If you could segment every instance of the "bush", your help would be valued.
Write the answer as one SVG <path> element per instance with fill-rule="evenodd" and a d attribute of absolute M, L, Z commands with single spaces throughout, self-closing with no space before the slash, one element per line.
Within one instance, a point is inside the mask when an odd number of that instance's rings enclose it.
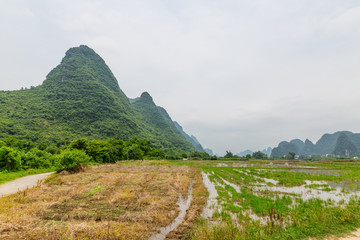
<path fill-rule="evenodd" d="M 21 167 L 21 158 L 19 152 L 9 147 L 4 146 L 0 148 L 0 169 L 5 170 L 10 170 L 8 171 L 17 170 Z"/>
<path fill-rule="evenodd" d="M 262 151 L 259 151 L 255 152 L 252 154 L 252 158 L 257 159 L 267 159 L 267 155 L 266 154 L 261 152 Z"/>
<path fill-rule="evenodd" d="M 53 155 L 55 154 L 59 154 L 60 152 L 59 148 L 54 146 L 49 146 L 44 150 L 47 152 Z"/>
<path fill-rule="evenodd" d="M 57 156 L 56 171 L 60 172 L 64 170 L 71 172 L 78 172 L 82 170 L 86 164 L 88 164 L 91 158 L 83 151 L 75 149 L 71 150 L 65 150 L 62 152 Z"/>
<path fill-rule="evenodd" d="M 128 154 L 128 158 L 134 160 L 138 160 L 143 159 L 143 151 L 136 145 L 133 146 L 133 147 L 129 149 Z"/>
<path fill-rule="evenodd" d="M 34 168 L 32 169 L 45 168 L 50 168 L 52 165 L 49 159 L 50 159 L 51 155 L 50 153 L 43 151 L 40 150 L 36 148 L 34 148 L 22 156 L 22 167 L 25 169 Z"/>

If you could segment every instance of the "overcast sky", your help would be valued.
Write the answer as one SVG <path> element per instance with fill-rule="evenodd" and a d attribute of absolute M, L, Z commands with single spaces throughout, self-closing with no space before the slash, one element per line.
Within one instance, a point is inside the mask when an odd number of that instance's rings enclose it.
<path fill-rule="evenodd" d="M 341 130 L 360 132 L 360 1 L 318 0 L 221 0 L 97 0 L 47 0 L 0 0 L 0 75 L 1 89 L 14 90 L 41 84 L 50 70 L 59 64 L 67 49 L 84 44 L 94 49 L 106 62 L 118 80 L 120 87 L 128 97 L 135 98 L 145 90 L 151 94 L 156 104 L 166 108 L 172 118 L 180 123 L 189 134 L 195 135 L 204 147 L 209 147 L 219 154 L 229 150 L 236 152 L 247 149 L 255 150 L 276 146 L 281 141 L 296 138 L 317 141 L 323 133 L 330 133 Z"/>

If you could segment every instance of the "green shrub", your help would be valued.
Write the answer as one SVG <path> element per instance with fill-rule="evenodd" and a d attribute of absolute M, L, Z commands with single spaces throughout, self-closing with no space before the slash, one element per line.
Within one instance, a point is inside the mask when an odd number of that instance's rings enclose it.
<path fill-rule="evenodd" d="M 4 146 L 0 148 L 0 170 L 7 170 L 11 171 L 14 170 L 18 170 L 21 166 L 21 158 L 19 152 L 9 147 Z"/>
<path fill-rule="evenodd" d="M 49 146 L 44 150 L 47 152 L 54 155 L 55 154 L 59 154 L 60 152 L 59 148 L 55 146 Z"/>
<path fill-rule="evenodd" d="M 144 159 L 143 158 L 143 152 L 140 148 L 139 146 L 135 145 L 131 147 L 128 152 L 128 158 L 134 160 Z"/>
<path fill-rule="evenodd" d="M 86 164 L 88 164 L 91 158 L 83 151 L 75 149 L 71 150 L 65 150 L 58 155 L 57 154 L 56 172 L 60 172 L 64 170 L 71 172 L 78 172 L 82 170 Z"/>
<path fill-rule="evenodd" d="M 50 153 L 43 151 L 40 150 L 36 148 L 34 148 L 22 156 L 22 167 L 25 169 L 34 168 L 32 169 L 43 168 L 49 168 L 53 165 L 52 164 L 49 159 L 50 159 L 51 155 Z"/>

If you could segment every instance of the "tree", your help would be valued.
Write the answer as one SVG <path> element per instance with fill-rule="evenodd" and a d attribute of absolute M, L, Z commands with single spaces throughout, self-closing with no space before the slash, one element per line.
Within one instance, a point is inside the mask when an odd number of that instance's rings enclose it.
<path fill-rule="evenodd" d="M 4 146 L 0 148 L 0 169 L 10 170 L 8 171 L 10 171 L 19 169 L 21 165 L 21 158 L 18 152 L 15 150 L 9 147 Z"/>
<path fill-rule="evenodd" d="M 139 160 L 143 158 L 143 152 L 138 145 L 134 145 L 129 149 L 128 154 L 129 159 L 135 160 Z"/>
<path fill-rule="evenodd" d="M 85 165 L 89 163 L 91 157 L 87 155 L 84 151 L 76 149 L 70 149 L 72 150 L 67 149 L 69 150 L 64 150 L 62 153 L 57 156 L 57 164 L 56 168 L 57 172 L 60 172 L 64 170 L 71 172 L 78 172 L 82 170 Z"/>
<path fill-rule="evenodd" d="M 297 155 L 293 152 L 289 152 L 285 157 L 287 159 L 291 160 L 295 159 L 295 155 Z"/>
<path fill-rule="evenodd" d="M 50 168 L 52 164 L 51 163 L 49 160 L 51 156 L 51 154 L 45 151 L 42 151 L 36 148 L 34 148 L 22 155 L 21 160 L 22 158 L 22 167 L 25 169 L 34 168 L 32 169 L 45 168 Z"/>
<path fill-rule="evenodd" d="M 252 155 L 253 158 L 256 159 L 267 159 L 267 155 L 261 152 L 262 151 L 256 151 L 258 152 L 254 152 Z"/>
<path fill-rule="evenodd" d="M 226 150 L 226 155 L 225 153 L 224 158 L 233 158 L 234 157 L 233 153 L 229 150 L 230 151 Z"/>

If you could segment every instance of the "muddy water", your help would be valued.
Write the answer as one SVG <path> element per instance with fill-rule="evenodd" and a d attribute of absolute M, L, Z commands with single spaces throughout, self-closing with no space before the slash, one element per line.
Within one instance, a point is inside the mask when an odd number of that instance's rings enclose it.
<path fill-rule="evenodd" d="M 218 195 L 217 191 L 213 182 L 211 182 L 208 176 L 208 175 L 203 172 L 201 172 L 203 180 L 203 182 L 209 193 L 209 195 L 206 206 L 205 207 L 202 212 L 201 216 L 208 219 L 211 218 L 216 209 L 218 205 L 218 201 L 217 200 Z"/>
<path fill-rule="evenodd" d="M 265 178 L 258 177 L 250 174 L 245 171 L 241 170 L 235 169 L 234 170 L 240 173 L 245 174 L 249 176 L 251 176 L 257 179 L 261 179 L 263 181 L 267 183 L 272 183 L 270 184 L 277 185 L 278 183 L 278 181 L 273 179 Z M 239 190 L 238 192 L 240 192 Z"/>
<path fill-rule="evenodd" d="M 321 170 L 317 170 L 301 169 L 291 169 L 290 172 L 294 172 L 305 173 L 321 175 L 329 175 L 340 176 L 340 174 L 335 172 L 325 171 Z"/>
<path fill-rule="evenodd" d="M 185 217 L 186 213 L 190 206 L 192 199 L 193 183 L 192 181 L 189 187 L 188 194 L 188 195 L 186 199 L 180 194 L 179 195 L 179 199 L 177 204 L 178 204 L 180 212 L 178 216 L 174 219 L 172 223 L 167 226 L 163 227 L 159 229 L 160 232 L 151 236 L 148 240 L 161 240 L 165 239 L 166 235 L 176 228 L 181 224 Z"/>
<path fill-rule="evenodd" d="M 266 191 L 266 190 L 274 192 L 292 194 L 296 194 L 304 200 L 308 200 L 312 198 L 318 198 L 325 201 L 330 199 L 336 202 L 343 200 L 346 202 L 350 200 L 351 198 L 356 196 L 360 196 L 360 192 L 358 191 L 347 193 L 343 193 L 340 188 L 336 188 L 332 191 L 324 191 L 317 189 L 311 189 L 305 186 L 312 184 L 328 184 L 327 182 L 306 180 L 306 184 L 299 186 L 290 187 L 278 186 L 267 186 L 255 187 L 255 190 L 260 191 Z"/>
<path fill-rule="evenodd" d="M 227 185 L 231 186 L 232 187 L 239 193 L 241 193 L 241 190 L 239 186 L 228 181 L 222 178 L 221 178 L 223 182 Z"/>
<path fill-rule="evenodd" d="M 304 200 L 308 200 L 312 198 L 318 198 L 325 201 L 330 199 L 336 202 L 343 201 L 348 202 L 351 198 L 356 196 L 360 196 L 360 191 L 355 191 L 344 193 L 343 191 L 344 185 L 340 184 L 334 184 L 330 182 L 322 181 L 315 181 L 305 180 L 305 185 L 291 187 L 277 186 L 278 181 L 273 179 L 263 178 L 254 176 L 255 178 L 263 180 L 264 182 L 273 184 L 275 186 L 268 186 L 264 184 L 258 186 L 254 186 L 255 191 L 267 191 L 276 192 L 280 195 L 287 194 L 297 194 Z M 302 172 L 320 174 L 332 175 L 336 175 L 338 173 L 325 171 L 302 169 L 293 169 L 290 171 L 298 172 Z M 333 188 L 333 191 L 324 191 L 320 189 L 312 189 L 307 186 L 312 185 L 310 184 L 328 185 Z M 244 174 L 250 175 L 245 171 L 234 169 L 237 171 Z M 224 182 L 227 184 L 229 182 Z"/>

